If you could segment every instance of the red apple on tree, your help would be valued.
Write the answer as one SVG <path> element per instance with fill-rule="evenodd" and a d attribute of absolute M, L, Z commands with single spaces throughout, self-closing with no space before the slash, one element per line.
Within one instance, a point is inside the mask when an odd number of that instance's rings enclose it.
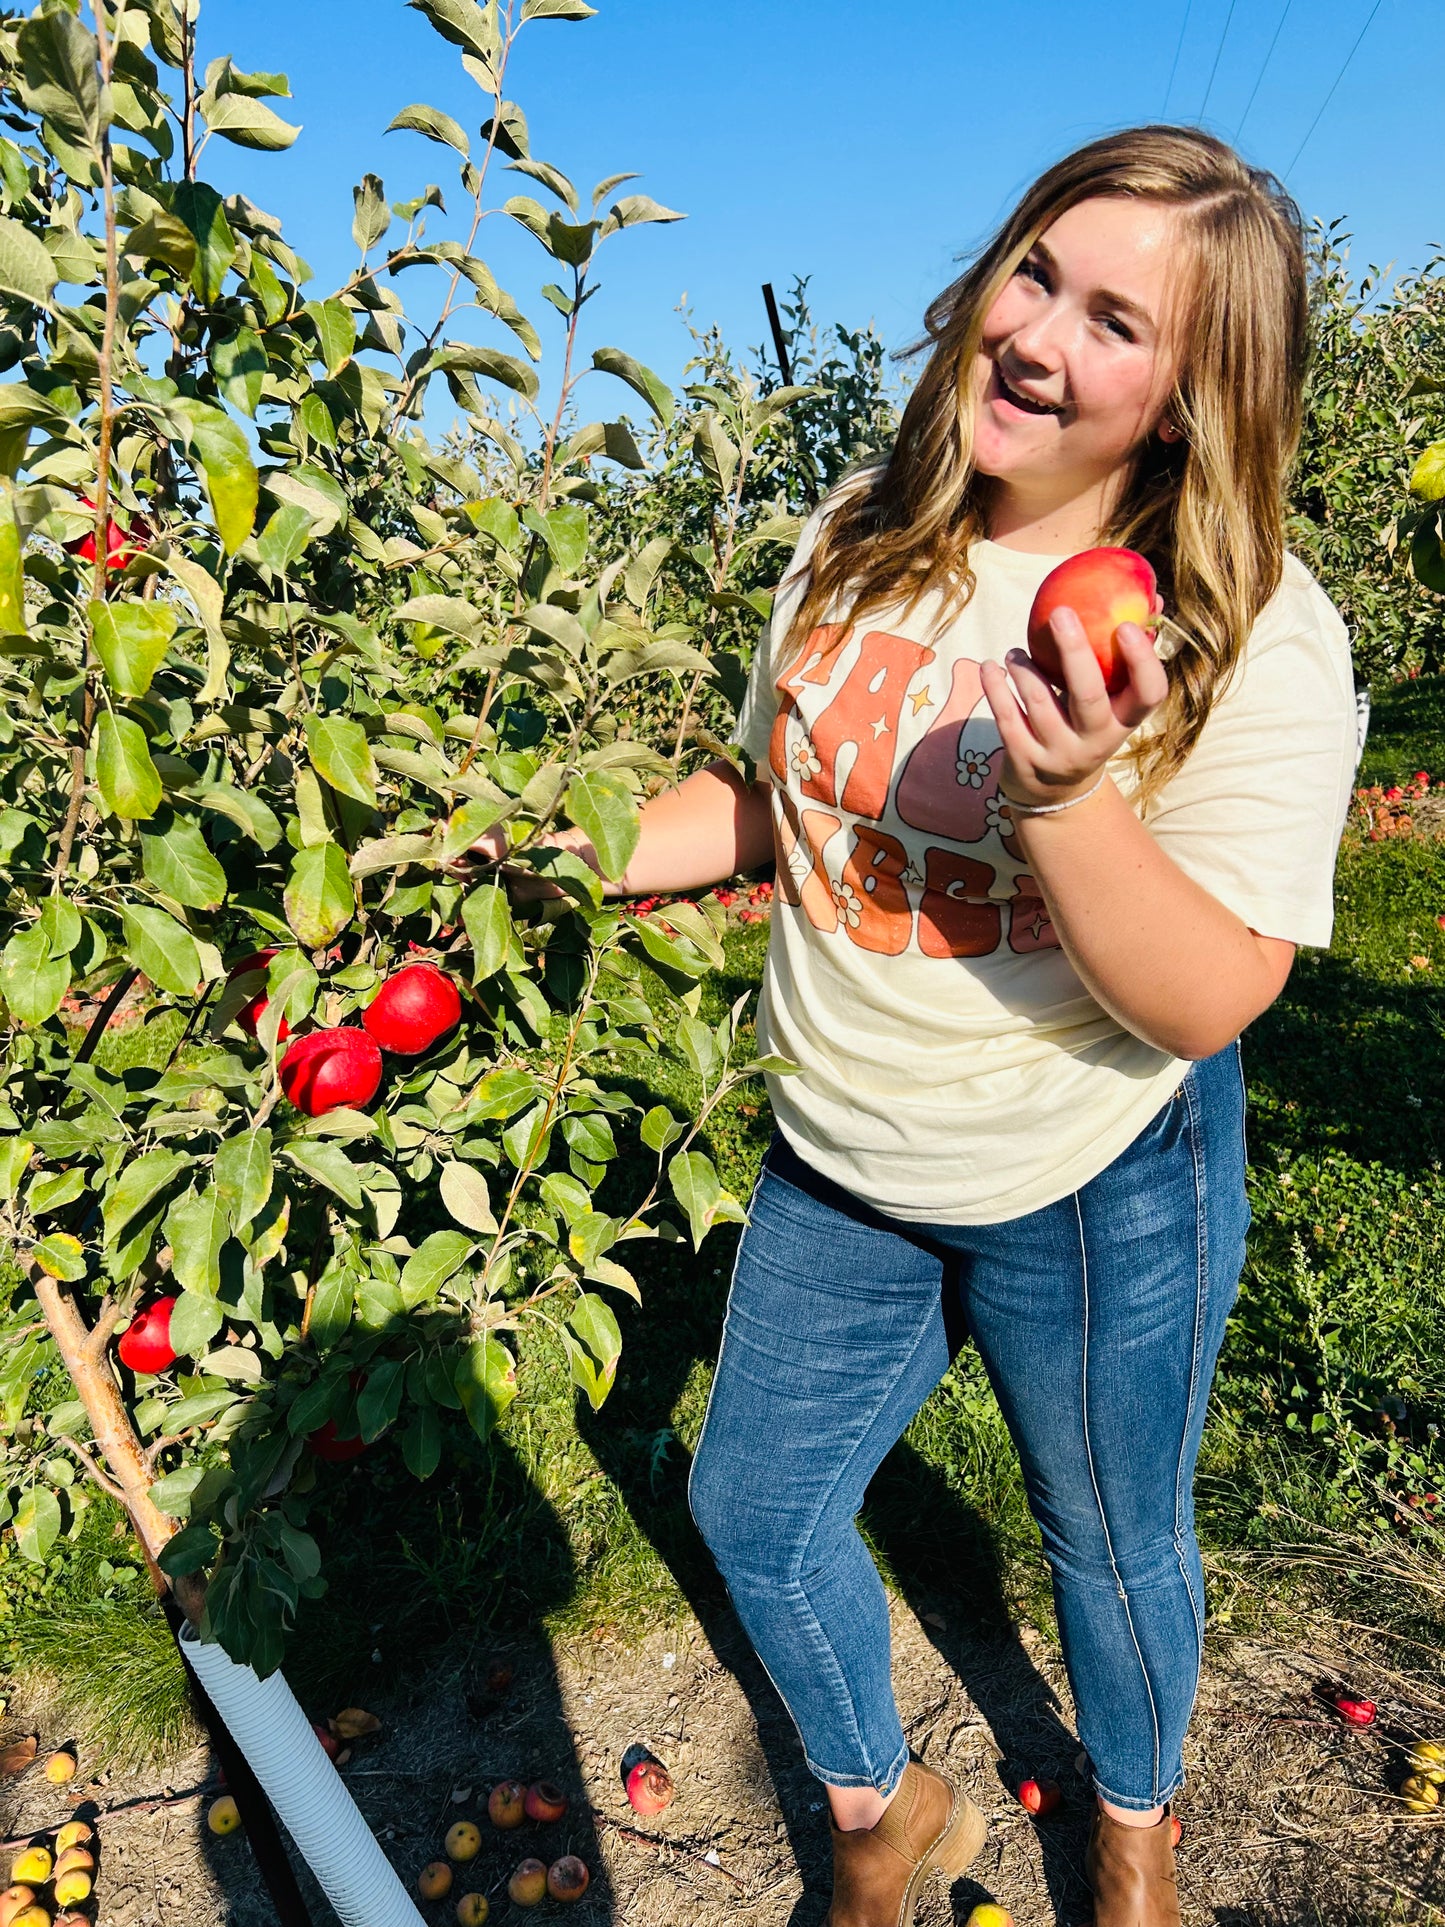
<path fill-rule="evenodd" d="M 1157 585 L 1154 570 L 1144 556 L 1123 548 L 1096 548 L 1069 558 L 1048 574 L 1037 592 L 1028 619 L 1028 650 L 1038 668 L 1055 686 L 1064 687 L 1063 665 L 1051 627 L 1051 618 L 1059 608 L 1071 608 L 1078 615 L 1111 695 L 1128 685 L 1129 668 L 1115 640 L 1120 624 L 1133 623 L 1149 628 L 1157 621 L 1155 602 Z"/>
<path fill-rule="evenodd" d="M 264 986 L 236 1011 L 234 1022 L 251 1037 L 256 1037 L 258 1026 L 269 1004 L 269 997 Z M 274 946 L 250 954 L 240 959 L 228 971 L 228 982 L 244 974 L 266 972 L 277 951 Z M 290 1027 L 283 1016 L 278 1028 L 277 1043 L 285 1042 L 290 1034 Z"/>
<path fill-rule="evenodd" d="M 177 1302 L 176 1296 L 171 1295 L 154 1300 L 136 1315 L 118 1343 L 117 1351 L 122 1363 L 139 1375 L 153 1375 L 168 1369 L 178 1355 L 170 1343 L 171 1314 Z"/>
<path fill-rule="evenodd" d="M 384 1050 L 403 1055 L 419 1055 L 455 1026 L 461 1016 L 461 999 L 454 981 L 444 972 L 430 963 L 417 963 L 405 967 L 387 979 L 361 1019 L 368 1033 Z"/>
<path fill-rule="evenodd" d="M 292 1042 L 279 1063 L 281 1089 L 294 1106 L 312 1118 L 342 1107 L 361 1108 L 371 1101 L 380 1085 L 382 1070 L 381 1052 L 370 1034 L 353 1026 L 314 1031 Z"/>
<path fill-rule="evenodd" d="M 144 541 L 137 541 L 112 517 L 108 517 L 106 527 L 106 562 L 107 574 L 123 570 L 131 560 L 144 551 Z M 84 562 L 94 563 L 97 551 L 95 533 L 92 528 L 86 535 L 64 545 L 66 551 Z M 148 540 L 151 532 L 147 524 L 138 518 L 134 535 Z M 82 506 L 94 513 L 96 505 L 92 498 L 83 495 Z"/>

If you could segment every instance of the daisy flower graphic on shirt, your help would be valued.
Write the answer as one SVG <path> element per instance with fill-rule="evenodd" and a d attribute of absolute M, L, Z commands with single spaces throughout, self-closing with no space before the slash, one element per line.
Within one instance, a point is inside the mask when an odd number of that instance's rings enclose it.
<path fill-rule="evenodd" d="M 1000 793 L 989 798 L 985 806 L 986 827 L 1004 836 L 1012 834 L 1015 827 L 1008 803 Z"/>
<path fill-rule="evenodd" d="M 857 928 L 861 920 L 861 902 L 853 886 L 845 881 L 832 885 L 832 893 L 835 906 L 840 917 L 845 920 L 850 928 Z"/>
<path fill-rule="evenodd" d="M 791 752 L 791 759 L 798 775 L 806 779 L 816 777 L 821 771 L 821 761 L 810 737 L 804 735 L 794 745 Z"/>
<path fill-rule="evenodd" d="M 975 748 L 962 748 L 956 762 L 956 779 L 959 785 L 977 789 L 982 788 L 990 774 L 990 762 L 988 754 Z"/>

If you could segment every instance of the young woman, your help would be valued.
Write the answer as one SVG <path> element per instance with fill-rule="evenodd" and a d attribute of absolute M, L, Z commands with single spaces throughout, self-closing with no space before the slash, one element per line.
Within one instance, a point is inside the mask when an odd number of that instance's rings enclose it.
<path fill-rule="evenodd" d="M 737 737 L 758 770 L 750 784 L 721 761 L 648 804 L 624 892 L 688 889 L 778 859 L 759 1039 L 799 1068 L 770 1085 L 777 1126 L 738 1253 L 716 1379 L 692 1477 L 691 1506 L 831 1803 L 836 1870 L 830 1927 L 906 1927 L 928 1872 L 959 1876 L 983 1843 L 983 1817 L 939 1774 L 910 1759 L 892 1692 L 886 1595 L 854 1524 L 869 1478 L 949 1365 L 940 1289 L 955 1289 L 1016 1443 L 1054 1584 L 1060 1635 L 1099 1804 L 1088 1860 L 1098 1927 L 1165 1927 L 1180 1920 L 1168 1818 L 1199 1669 L 1205 1603 L 1190 1491 L 1212 1373 L 1242 1264 L 1247 1222 L 1239 1033 L 1281 993 L 1297 945 L 1329 942 L 1333 860 L 1354 763 L 1354 709 L 1346 633 L 1326 597 L 1283 545 L 1282 496 L 1300 422 L 1308 295 L 1299 214 L 1279 185 L 1202 132 L 1153 126 L 1097 141 L 1051 168 L 926 319 L 931 354 L 887 458 L 841 485 L 807 526 L 758 653 Z M 1157 569 L 1172 654 L 1137 626 L 1117 631 L 1130 681 L 1112 697 L 1072 611 L 1052 622 L 1067 688 L 1059 696 L 1021 648 L 1034 591 L 1062 557 L 1104 543 L 1140 549 Z"/>

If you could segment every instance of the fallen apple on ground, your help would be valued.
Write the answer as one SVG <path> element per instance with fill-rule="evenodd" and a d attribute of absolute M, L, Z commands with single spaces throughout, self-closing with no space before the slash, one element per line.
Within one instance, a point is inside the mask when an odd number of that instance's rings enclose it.
<path fill-rule="evenodd" d="M 77 1759 L 74 1753 L 66 1749 L 61 1749 L 52 1754 L 46 1761 L 43 1769 L 46 1780 L 54 1785 L 62 1785 L 74 1779 L 77 1769 Z M 169 1312 L 165 1322 L 168 1332 L 169 1322 Z"/>
<path fill-rule="evenodd" d="M 49 1851 L 43 1846 L 33 1846 L 23 1851 L 11 1865 L 10 1878 L 14 1885 L 25 1887 L 40 1887 L 50 1879 L 53 1867 L 53 1860 Z"/>
<path fill-rule="evenodd" d="M 488 1797 L 488 1813 L 493 1825 L 501 1830 L 511 1830 L 522 1825 L 525 1818 L 525 1787 L 520 1783 L 511 1779 L 493 1787 Z"/>
<path fill-rule="evenodd" d="M 1414 1772 L 1437 1784 L 1445 1783 L 1445 1741 L 1419 1741 L 1412 1746 L 1409 1756 L 1410 1764 Z"/>
<path fill-rule="evenodd" d="M 0 1927 L 9 1927 L 26 1910 L 36 1903 L 36 1892 L 31 1886 L 24 1884 L 13 1884 L 0 1894 Z"/>
<path fill-rule="evenodd" d="M 55 1853 L 60 1857 L 73 1847 L 90 1843 L 94 1839 L 93 1829 L 86 1822 L 77 1820 L 65 1824 L 58 1831 L 55 1838 Z"/>
<path fill-rule="evenodd" d="M 524 1805 L 527 1818 L 540 1823 L 554 1823 L 565 1815 L 568 1803 L 566 1795 L 557 1786 L 547 1782 L 535 1782 L 527 1788 Z"/>
<path fill-rule="evenodd" d="M 581 1859 L 574 1855 L 564 1855 L 547 1868 L 546 1889 L 552 1899 L 565 1903 L 572 1903 L 580 1900 L 587 1890 L 590 1880 L 589 1870 Z"/>
<path fill-rule="evenodd" d="M 233 1796 L 223 1795 L 212 1804 L 207 1813 L 207 1824 L 210 1831 L 219 1836 L 225 1836 L 235 1831 L 241 1825 L 239 1811 Z"/>
<path fill-rule="evenodd" d="M 469 1893 L 460 1897 L 456 1906 L 456 1917 L 459 1927 L 484 1927 L 490 1915 L 490 1905 L 486 1896 L 480 1893 Z"/>
<path fill-rule="evenodd" d="M 1181 1844 L 1184 1831 L 1182 1822 L 1177 1815 L 1171 1815 L 1171 1845 L 1177 1849 Z"/>
<path fill-rule="evenodd" d="M 417 1887 L 422 1899 L 433 1900 L 445 1897 L 450 1890 L 453 1882 L 452 1870 L 444 1861 L 434 1861 L 426 1865 L 418 1876 Z"/>
<path fill-rule="evenodd" d="M 515 1905 L 522 1907 L 533 1907 L 539 1905 L 547 1895 L 547 1867 L 542 1861 L 530 1857 L 520 1862 L 511 1876 L 508 1885 L 509 1896 Z"/>
<path fill-rule="evenodd" d="M 1038 1816 L 1045 1816 L 1054 1811 L 1060 1803 L 1062 1793 L 1056 1781 L 1048 1779 L 1040 1781 L 1029 1777 L 1019 1784 L 1018 1791 L 1019 1801 L 1029 1813 Z"/>
<path fill-rule="evenodd" d="M 1421 1775 L 1416 1774 L 1407 1777 L 1401 1784 L 1401 1795 L 1408 1810 L 1418 1813 L 1435 1811 L 1441 1803 L 1441 1788 L 1436 1782 Z"/>
<path fill-rule="evenodd" d="M 1347 1724 L 1357 1727 L 1366 1727 L 1376 1722 L 1377 1708 L 1375 1701 L 1365 1698 L 1359 1698 L 1346 1694 L 1336 1695 L 1333 1703 L 1337 1711 Z"/>
<path fill-rule="evenodd" d="M 475 1859 L 481 1848 L 482 1838 L 480 1830 L 472 1821 L 458 1821 L 448 1831 L 445 1838 L 445 1850 L 449 1859 L 456 1863 L 465 1864 Z"/>
<path fill-rule="evenodd" d="M 671 1776 L 661 1762 L 645 1757 L 630 1770 L 626 1782 L 627 1797 L 635 1810 L 644 1815 L 654 1815 L 662 1812 L 672 1803 L 675 1791 Z"/>
<path fill-rule="evenodd" d="M 1110 694 L 1116 694 L 1129 684 L 1129 667 L 1116 642 L 1117 629 L 1126 622 L 1148 627 L 1157 621 L 1153 604 L 1157 587 L 1154 569 L 1144 557 L 1129 549 L 1102 547 L 1070 557 L 1047 575 L 1036 593 L 1027 625 L 1028 650 L 1038 669 L 1058 688 L 1064 687 L 1063 663 L 1051 627 L 1051 618 L 1058 609 L 1071 607 L 1079 618 Z"/>
<path fill-rule="evenodd" d="M 966 1927 L 1015 1927 L 1011 1915 L 1002 1907 L 993 1903 L 982 1903 L 973 1909 L 968 1918 Z"/>

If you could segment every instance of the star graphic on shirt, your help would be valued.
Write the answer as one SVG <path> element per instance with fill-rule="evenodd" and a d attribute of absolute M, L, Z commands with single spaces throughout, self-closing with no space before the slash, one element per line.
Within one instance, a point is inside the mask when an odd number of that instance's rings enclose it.
<path fill-rule="evenodd" d="M 934 706 L 934 701 L 927 687 L 911 692 L 910 699 L 915 717 L 925 708 Z"/>
<path fill-rule="evenodd" d="M 885 717 L 880 717 L 871 724 L 875 740 L 879 739 L 883 734 L 889 733 L 889 727 Z"/>

